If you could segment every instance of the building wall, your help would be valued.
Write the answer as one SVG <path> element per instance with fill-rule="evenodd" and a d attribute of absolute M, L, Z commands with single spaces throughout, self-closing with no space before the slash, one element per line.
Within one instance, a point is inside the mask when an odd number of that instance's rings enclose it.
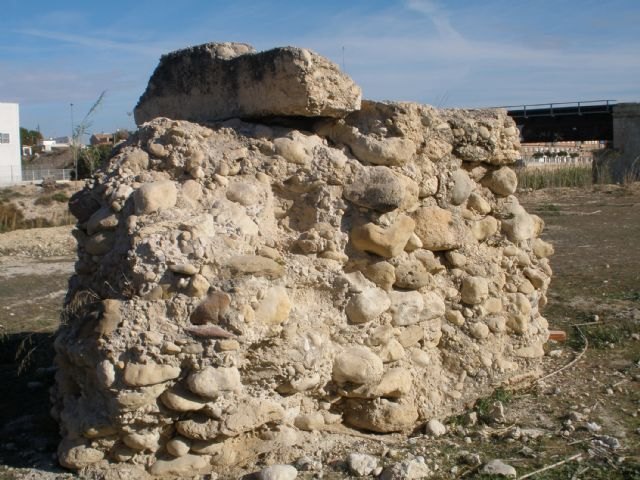
<path fill-rule="evenodd" d="M 613 144 L 614 150 L 600 160 L 602 167 L 606 166 L 607 172 L 613 181 L 621 183 L 640 180 L 640 103 L 621 103 L 614 106 L 613 111 L 613 129 L 614 127 Z"/>
<path fill-rule="evenodd" d="M 21 154 L 19 124 L 19 106 L 15 103 L 0 103 L 0 184 L 4 184 L 13 183 L 21 181 Z"/>
<path fill-rule="evenodd" d="M 614 131 L 614 147 L 631 158 L 635 158 L 640 156 L 640 103 L 623 103 L 615 106 L 613 111 Z"/>

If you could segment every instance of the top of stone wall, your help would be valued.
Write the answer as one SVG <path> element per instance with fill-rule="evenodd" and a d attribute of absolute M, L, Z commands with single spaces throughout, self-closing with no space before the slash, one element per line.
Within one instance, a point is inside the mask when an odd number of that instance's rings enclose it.
<path fill-rule="evenodd" d="M 209 43 L 172 52 L 162 57 L 134 111 L 135 121 L 139 124 L 161 117 L 198 122 L 206 122 L 236 118 L 256 118 L 280 116 L 324 117 L 340 118 L 360 108 L 361 92 L 359 87 L 333 63 L 310 50 L 292 47 L 283 47 L 257 53 L 250 45 L 239 43 Z"/>

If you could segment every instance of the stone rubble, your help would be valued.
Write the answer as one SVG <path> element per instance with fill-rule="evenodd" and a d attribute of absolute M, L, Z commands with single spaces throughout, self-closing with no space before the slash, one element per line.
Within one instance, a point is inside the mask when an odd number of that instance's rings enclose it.
<path fill-rule="evenodd" d="M 544 222 L 518 205 L 512 169 L 519 148 L 517 128 L 503 110 L 439 110 L 425 105 L 352 100 L 330 110 L 284 111 L 275 109 L 266 93 L 254 113 L 231 112 L 223 115 L 211 104 L 212 117 L 202 118 L 201 102 L 177 102 L 172 78 L 162 89 L 185 113 L 177 118 L 152 118 L 116 150 L 110 162 L 70 203 L 77 222 L 78 256 L 56 342 L 57 384 L 51 395 L 63 438 L 58 450 L 60 463 L 70 469 L 110 469 L 117 463 L 140 466 L 152 475 L 179 475 L 185 472 L 227 472 L 232 466 L 247 465 L 263 452 L 281 451 L 281 463 L 294 462 L 288 448 L 342 427 L 380 433 L 408 433 L 429 422 L 464 410 L 464 406 L 490 393 L 496 384 L 536 372 L 549 331 L 542 313 L 551 274 L 548 257 L 554 248 L 539 238 Z M 180 79 L 187 99 L 209 78 L 225 93 L 234 88 L 221 82 L 233 56 L 259 73 L 271 68 L 272 55 L 249 54 L 250 46 L 208 45 L 170 54 L 171 64 L 186 65 L 194 51 L 223 59 L 198 77 Z M 325 73 L 297 78 L 284 63 L 283 92 L 296 80 L 307 87 L 288 91 L 290 104 L 315 104 L 317 98 L 343 98 L 344 89 L 355 91 L 334 65 Z M 424 478 L 431 469 L 415 459 L 386 468 L 381 478 Z M 329 63 L 305 50 L 287 48 L 285 58 L 308 58 L 306 74 Z M 277 478 L 295 478 L 295 467 L 283 467 Z M 154 75 L 148 90 L 160 95 Z M 171 109 L 152 114 L 171 116 Z M 153 101 L 146 93 L 140 104 Z"/>
<path fill-rule="evenodd" d="M 517 478 L 517 471 L 513 466 L 509 465 L 498 459 L 494 459 L 485 464 L 480 471 L 482 474 L 491 475 L 498 477 L 513 478 Z"/>
<path fill-rule="evenodd" d="M 347 465 L 350 472 L 360 477 L 371 475 L 378 469 L 378 458 L 368 454 L 358 453 L 352 452 L 347 457 Z"/>

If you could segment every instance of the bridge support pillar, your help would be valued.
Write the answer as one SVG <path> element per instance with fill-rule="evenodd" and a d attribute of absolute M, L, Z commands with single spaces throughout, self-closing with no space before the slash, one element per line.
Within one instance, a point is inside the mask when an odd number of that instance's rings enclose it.
<path fill-rule="evenodd" d="M 613 150 L 605 150 L 594 160 L 594 180 L 609 180 L 619 183 L 640 180 L 640 103 L 621 103 L 613 106 Z"/>

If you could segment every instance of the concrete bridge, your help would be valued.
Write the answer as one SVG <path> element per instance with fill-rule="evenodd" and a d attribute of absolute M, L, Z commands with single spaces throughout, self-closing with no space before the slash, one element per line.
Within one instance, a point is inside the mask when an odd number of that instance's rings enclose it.
<path fill-rule="evenodd" d="M 583 102 L 569 102 L 500 107 L 507 109 L 509 114 L 515 121 L 521 132 L 521 140 L 526 143 L 537 142 L 576 141 L 598 140 L 613 141 L 613 111 L 616 104 L 615 100 L 598 100 Z"/>
<path fill-rule="evenodd" d="M 595 101 L 568 102 L 500 107 L 508 110 L 508 114 L 514 119 L 521 133 L 522 143 L 545 142 L 602 140 L 612 143 L 612 149 L 607 149 L 596 160 L 596 171 L 606 171 L 614 181 L 619 182 L 631 180 L 640 180 L 640 103 L 618 103 L 614 100 L 599 100 Z"/>

